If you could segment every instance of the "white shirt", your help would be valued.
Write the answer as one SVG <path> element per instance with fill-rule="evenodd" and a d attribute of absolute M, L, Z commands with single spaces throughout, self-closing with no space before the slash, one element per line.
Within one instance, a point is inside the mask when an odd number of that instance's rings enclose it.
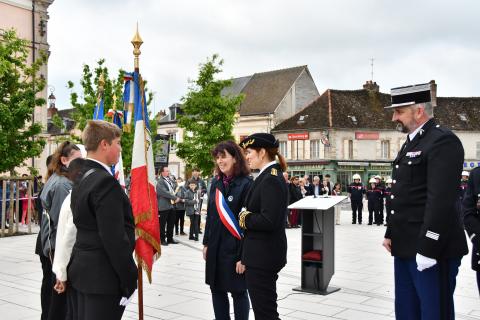
<path fill-rule="evenodd" d="M 86 159 L 89 160 L 96 162 L 101 165 L 112 175 L 113 175 L 112 172 L 111 167 L 108 166 L 100 161 L 98 161 L 98 160 L 87 157 Z"/>
<path fill-rule="evenodd" d="M 259 175 L 267 168 L 272 165 L 276 164 L 276 161 L 271 161 L 273 162 L 270 162 L 263 167 L 262 168 L 259 173 Z"/>
<path fill-rule="evenodd" d="M 411 142 L 413 140 L 416 135 L 422 128 L 428 120 L 426 121 L 411 133 L 408 135 Z"/>
<path fill-rule="evenodd" d="M 52 270 L 55 274 L 57 279 L 61 281 L 67 281 L 67 266 L 70 260 L 72 250 L 76 240 L 77 229 L 73 221 L 73 216 L 70 205 L 71 203 L 71 191 L 64 200 L 61 207 L 60 211 L 55 244 L 55 252 Z"/>

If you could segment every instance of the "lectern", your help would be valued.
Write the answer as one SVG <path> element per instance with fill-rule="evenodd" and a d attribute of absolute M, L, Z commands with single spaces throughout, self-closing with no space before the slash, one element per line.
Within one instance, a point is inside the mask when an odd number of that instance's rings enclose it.
<path fill-rule="evenodd" d="M 301 240 L 301 286 L 292 290 L 325 295 L 335 292 L 341 289 L 334 287 L 329 287 L 329 283 L 334 273 L 334 265 L 335 219 L 334 206 L 345 200 L 347 196 L 337 196 L 319 197 L 309 196 L 290 205 L 288 208 L 300 210 L 302 217 Z"/>

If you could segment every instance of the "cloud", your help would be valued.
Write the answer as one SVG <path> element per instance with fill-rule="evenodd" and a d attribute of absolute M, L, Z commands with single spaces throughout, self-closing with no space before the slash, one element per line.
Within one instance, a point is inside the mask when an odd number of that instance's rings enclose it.
<path fill-rule="evenodd" d="M 120 68 L 129 70 L 133 68 L 133 60 L 131 40 L 138 20 L 143 43 L 140 66 L 142 74 L 149 82 L 150 88 L 157 93 L 155 103 L 158 110 L 180 100 L 188 89 L 188 80 L 196 77 L 199 64 L 214 53 L 218 53 L 225 61 L 223 77 L 228 78 L 299 65 L 308 65 L 320 92 L 328 88 L 345 89 L 359 89 L 370 76 L 370 58 L 374 57 L 374 79 L 385 93 L 394 86 L 437 80 L 440 96 L 479 96 L 475 76 L 480 70 L 480 45 L 476 39 L 480 31 L 476 16 L 480 8 L 480 3 L 474 0 L 444 1 L 415 1 L 349 0 L 328 1 L 301 0 L 297 1 L 277 0 L 235 0 L 119 1 L 72 0 L 55 2 L 50 6 L 49 39 L 52 52 L 49 63 L 49 82 L 56 87 L 57 102 L 61 108 L 69 107 L 68 92 L 65 86 L 67 80 L 79 82 L 83 63 L 93 64 L 103 56 L 113 72 Z"/>

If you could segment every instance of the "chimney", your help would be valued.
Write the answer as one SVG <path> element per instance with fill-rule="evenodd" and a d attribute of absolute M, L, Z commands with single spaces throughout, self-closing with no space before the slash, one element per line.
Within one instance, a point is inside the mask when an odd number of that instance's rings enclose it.
<path fill-rule="evenodd" d="M 429 82 L 431 86 L 431 98 L 432 106 L 435 107 L 437 106 L 437 83 L 436 85 L 435 80 L 432 80 Z"/>
<path fill-rule="evenodd" d="M 373 80 L 367 80 L 365 84 L 363 85 L 363 89 L 364 89 L 371 92 L 379 92 L 379 85 L 376 84 L 378 83 L 371 81 Z"/>

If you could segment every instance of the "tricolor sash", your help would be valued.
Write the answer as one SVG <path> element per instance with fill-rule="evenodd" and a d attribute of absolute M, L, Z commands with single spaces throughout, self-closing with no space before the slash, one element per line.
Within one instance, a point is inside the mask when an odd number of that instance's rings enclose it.
<path fill-rule="evenodd" d="M 239 225 L 237 220 L 235 216 L 232 212 L 224 198 L 222 193 L 217 187 L 216 192 L 215 201 L 218 214 L 223 224 L 232 235 L 236 238 L 240 240 L 243 236 L 243 232 Z"/>

